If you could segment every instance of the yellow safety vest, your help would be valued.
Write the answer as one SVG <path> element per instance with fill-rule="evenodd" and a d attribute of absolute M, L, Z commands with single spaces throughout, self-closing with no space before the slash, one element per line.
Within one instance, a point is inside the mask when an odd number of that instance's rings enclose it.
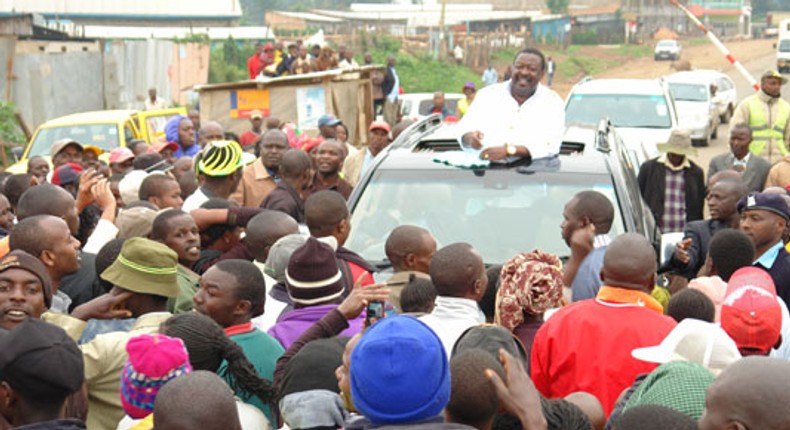
<path fill-rule="evenodd" d="M 777 143 L 778 148 L 782 156 L 788 155 L 788 151 L 784 139 L 784 130 L 790 116 L 790 104 L 781 99 L 777 100 L 778 108 L 776 118 L 769 118 L 771 115 L 771 107 L 764 108 L 765 103 L 757 97 L 752 97 L 749 101 L 749 126 L 752 131 L 752 141 L 750 145 L 750 151 L 754 154 L 759 156 L 763 155 L 766 145 L 772 140 Z M 766 110 L 769 114 L 766 118 Z M 774 120 L 772 125 L 770 120 Z"/>

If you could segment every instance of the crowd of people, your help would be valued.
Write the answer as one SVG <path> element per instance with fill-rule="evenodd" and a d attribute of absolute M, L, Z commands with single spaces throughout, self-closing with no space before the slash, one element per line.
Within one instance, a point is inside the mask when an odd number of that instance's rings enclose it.
<path fill-rule="evenodd" d="M 662 230 L 686 232 L 667 261 L 659 261 L 652 243 L 636 233 L 610 234 L 616 210 L 609 198 L 596 190 L 578 192 L 557 215 L 558 231 L 570 250 L 567 262 L 541 250 L 527 250 L 488 268 L 473 243 L 438 243 L 430 231 L 415 225 L 397 225 L 386 238 L 385 252 L 393 273 L 383 273 L 345 245 L 352 228 L 346 200 L 373 161 L 411 122 L 371 122 L 365 148 L 354 145 L 341 119 L 327 114 L 318 120 L 319 137 L 297 136 L 286 122 L 252 112 L 249 132 L 229 141 L 220 123 L 176 116 L 166 125 L 166 142 L 150 146 L 141 141 L 113 150 L 105 164 L 100 149 L 66 138 L 51 146 L 52 172 L 46 159 L 31 157 L 26 174 L 1 176 L 0 193 L 0 429 L 339 429 L 658 429 L 789 429 L 790 346 L 782 341 L 790 335 L 790 253 L 790 195 L 785 187 L 763 189 L 766 173 L 754 180 L 749 166 L 718 160 L 707 181 L 688 157 L 692 152 L 688 134 L 678 130 L 662 148 L 664 156 L 643 165 L 639 178 L 644 196 Z M 548 70 L 542 52 L 528 48 L 515 56 L 511 80 L 486 86 L 472 99 L 457 129 L 460 144 L 489 162 L 557 155 L 563 116 L 560 96 L 540 84 Z M 731 128 L 731 156 L 741 161 L 753 131 L 746 124 Z M 710 217 L 702 220 L 706 202 Z"/>
<path fill-rule="evenodd" d="M 296 75 L 333 69 L 354 69 L 360 66 L 355 59 L 355 53 L 344 45 L 338 46 L 337 52 L 328 45 L 314 45 L 309 47 L 299 38 L 286 46 L 281 40 L 274 43 L 256 43 L 254 54 L 247 61 L 249 79 L 255 79 L 259 76 L 278 77 L 276 76 Z M 363 65 L 369 65 L 374 64 L 371 53 L 365 53 L 363 57 Z"/>

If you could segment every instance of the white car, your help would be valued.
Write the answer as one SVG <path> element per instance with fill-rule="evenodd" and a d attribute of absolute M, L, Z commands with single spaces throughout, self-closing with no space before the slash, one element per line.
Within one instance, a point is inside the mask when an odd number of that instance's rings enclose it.
<path fill-rule="evenodd" d="M 703 79 L 707 79 L 714 86 L 713 90 L 713 101 L 716 106 L 720 119 L 721 123 L 728 123 L 739 101 L 736 86 L 730 77 L 723 73 L 715 70 L 694 70 L 687 73 L 692 73 L 698 75 Z"/>
<path fill-rule="evenodd" d="M 680 59 L 682 47 L 679 41 L 671 39 L 666 39 L 664 40 L 660 40 L 657 44 L 654 51 L 654 59 L 656 61 L 665 59 L 670 60 L 676 60 Z"/>
<path fill-rule="evenodd" d="M 431 109 L 433 106 L 433 93 L 409 93 L 399 95 L 399 99 L 401 104 L 401 113 L 403 118 L 410 118 L 416 120 L 421 119 L 431 114 Z M 458 101 L 465 97 L 465 94 L 455 93 L 445 93 L 445 104 L 452 115 L 456 115 Z"/>
<path fill-rule="evenodd" d="M 718 109 L 713 99 L 712 83 L 706 75 L 691 71 L 685 71 L 672 74 L 666 77 L 671 94 L 674 100 L 680 127 L 690 131 L 692 140 L 695 146 L 708 146 L 711 139 L 715 139 L 717 135 L 717 129 L 720 122 Z"/>
<path fill-rule="evenodd" d="M 597 126 L 602 119 L 608 119 L 616 128 L 627 148 L 632 151 L 639 164 L 659 155 L 656 144 L 667 142 L 672 129 L 678 125 L 674 105 L 666 83 L 659 79 L 599 79 L 585 78 L 573 87 L 566 101 L 566 138 L 569 133 L 574 133 L 575 126 Z"/>

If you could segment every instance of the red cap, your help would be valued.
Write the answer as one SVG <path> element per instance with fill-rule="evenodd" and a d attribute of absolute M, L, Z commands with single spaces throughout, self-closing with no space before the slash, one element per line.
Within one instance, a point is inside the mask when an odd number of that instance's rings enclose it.
<path fill-rule="evenodd" d="M 320 145 L 325 140 L 321 137 L 317 137 L 315 138 L 309 138 L 305 140 L 301 149 L 308 153 L 313 149 Z"/>
<path fill-rule="evenodd" d="M 781 309 L 777 296 L 773 280 L 768 273 L 761 269 L 754 267 L 745 267 L 738 270 L 731 276 L 721 311 L 721 326 L 736 343 L 739 349 L 758 354 L 767 354 L 778 341 L 781 331 L 782 320 Z"/>
<path fill-rule="evenodd" d="M 174 151 L 178 151 L 179 145 L 174 142 L 164 142 L 162 143 L 158 143 L 154 145 L 149 147 L 147 151 L 149 153 L 161 153 L 165 149 L 170 149 Z"/>
<path fill-rule="evenodd" d="M 77 181 L 79 174 L 83 171 L 83 167 L 76 163 L 70 162 L 57 167 L 53 172 L 51 182 L 54 185 L 62 186 L 71 184 Z"/>
<path fill-rule="evenodd" d="M 371 131 L 375 129 L 380 129 L 385 131 L 390 134 L 391 129 L 389 124 L 387 122 L 383 121 L 375 121 L 371 123 L 369 127 L 369 131 Z"/>
<path fill-rule="evenodd" d="M 121 163 L 128 160 L 135 158 L 133 152 L 129 148 L 123 147 L 119 147 L 121 148 L 116 148 L 111 151 L 109 157 L 109 161 L 112 165 L 112 163 Z"/>
<path fill-rule="evenodd" d="M 264 50 L 267 49 L 273 49 L 273 44 L 268 42 L 264 44 L 263 48 Z"/>

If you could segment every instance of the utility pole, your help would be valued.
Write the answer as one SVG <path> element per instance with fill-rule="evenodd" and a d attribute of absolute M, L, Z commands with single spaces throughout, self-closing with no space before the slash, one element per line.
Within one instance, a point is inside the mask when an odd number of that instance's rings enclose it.
<path fill-rule="evenodd" d="M 443 61 L 447 59 L 448 48 L 446 44 L 445 18 L 446 4 L 446 0 L 442 0 L 441 5 L 439 24 L 439 60 Z"/>

